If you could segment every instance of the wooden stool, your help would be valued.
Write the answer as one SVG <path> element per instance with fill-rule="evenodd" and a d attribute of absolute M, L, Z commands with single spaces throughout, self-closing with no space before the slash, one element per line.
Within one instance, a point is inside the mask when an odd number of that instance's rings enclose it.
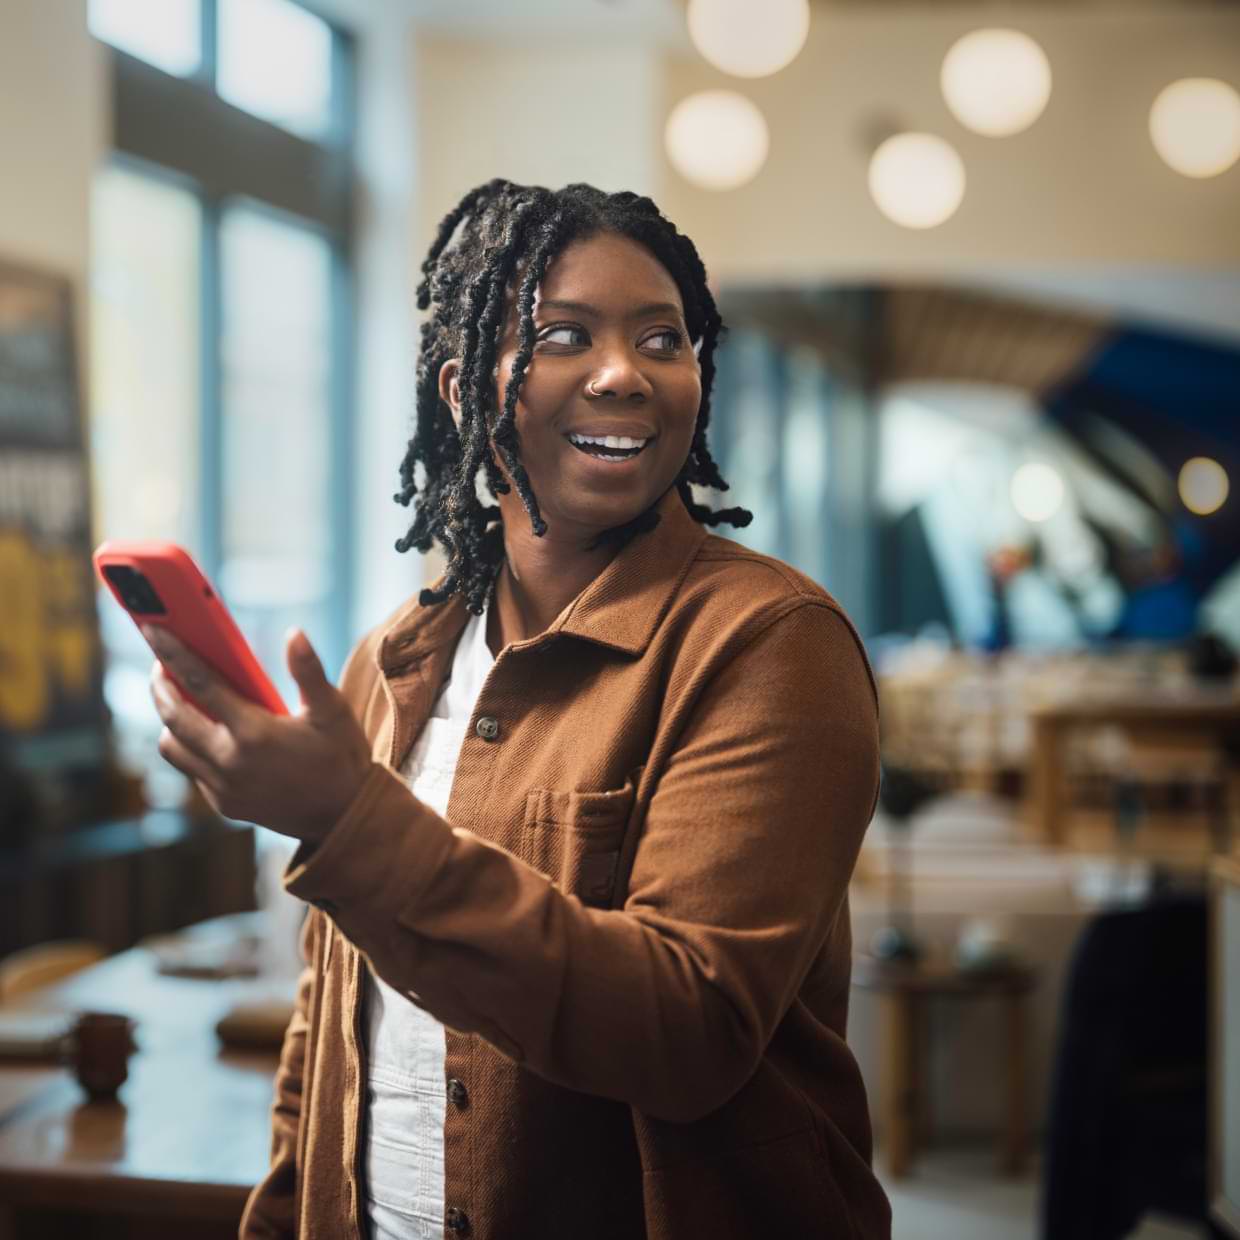
<path fill-rule="evenodd" d="M 1003 999 L 1006 1034 L 1006 1109 L 1000 1168 L 1009 1175 L 1019 1175 L 1024 1167 L 1028 1148 L 1027 1091 L 1027 996 L 1037 983 L 1033 968 L 1015 963 L 968 971 L 945 963 L 894 963 L 859 954 L 854 961 L 853 983 L 860 988 L 876 992 L 882 999 L 884 1032 L 883 1081 L 883 1113 L 890 1175 L 897 1178 L 907 1175 L 919 1145 L 925 1145 L 929 1135 L 929 1110 L 924 1065 L 927 1005 L 931 998 L 997 997 Z"/>

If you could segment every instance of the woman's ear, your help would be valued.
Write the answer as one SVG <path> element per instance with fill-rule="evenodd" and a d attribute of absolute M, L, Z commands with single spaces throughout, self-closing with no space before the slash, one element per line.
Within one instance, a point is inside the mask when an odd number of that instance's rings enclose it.
<path fill-rule="evenodd" d="M 459 432 L 461 420 L 461 405 L 459 379 L 461 359 L 453 358 L 444 362 L 439 373 L 438 387 L 440 397 L 450 408 L 454 422 Z"/>

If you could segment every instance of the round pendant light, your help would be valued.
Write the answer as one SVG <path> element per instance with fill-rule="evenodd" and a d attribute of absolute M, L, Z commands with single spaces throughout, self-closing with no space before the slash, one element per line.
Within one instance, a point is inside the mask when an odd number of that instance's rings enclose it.
<path fill-rule="evenodd" d="M 894 135 L 881 143 L 871 158 L 868 179 L 871 196 L 883 214 L 896 223 L 908 228 L 927 229 L 941 224 L 954 214 L 963 199 L 965 188 L 964 165 L 954 148 L 943 139 L 933 134 L 908 132 Z"/>
<path fill-rule="evenodd" d="M 686 16 L 690 37 L 700 54 L 715 67 L 734 76 L 749 78 L 768 76 L 781 70 L 799 54 L 807 39 L 810 21 L 809 0 L 689 0 Z"/>
<path fill-rule="evenodd" d="M 687 96 L 673 108 L 665 128 L 665 145 L 670 162 L 685 179 L 701 188 L 719 191 L 735 189 L 754 179 L 765 162 L 769 147 L 769 131 L 763 115 L 753 102 L 732 90 L 710 90 Z"/>
<path fill-rule="evenodd" d="M 1188 177 L 1208 178 L 1226 171 L 1240 158 L 1240 93 L 1224 81 L 1208 78 L 1188 78 L 1171 83 L 1160 92 L 1151 108 L 1149 123 L 1151 138 L 1159 155 L 1174 170 Z"/>
<path fill-rule="evenodd" d="M 1040 45 L 1028 35 L 1016 29 L 986 28 L 973 31 L 958 39 L 945 56 L 940 71 L 940 87 L 949 109 L 962 125 L 985 136 L 1009 136 L 1030 127 L 1044 111 L 1051 93 L 1051 73 L 1049 61 Z"/>

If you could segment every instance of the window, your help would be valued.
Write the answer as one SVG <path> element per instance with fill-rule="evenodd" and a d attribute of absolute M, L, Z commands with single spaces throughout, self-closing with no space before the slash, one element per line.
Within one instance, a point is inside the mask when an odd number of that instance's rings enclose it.
<path fill-rule="evenodd" d="M 825 373 L 820 356 L 815 350 L 802 347 L 789 350 L 787 361 L 788 378 L 783 428 L 781 493 L 786 511 L 787 522 L 786 555 L 791 563 L 816 580 L 825 580 L 827 567 L 824 554 L 826 522 L 828 428 Z"/>
<path fill-rule="evenodd" d="M 219 0 L 217 87 L 221 96 L 232 104 L 307 137 L 320 137 L 330 129 L 332 114 L 332 34 L 325 22 L 288 0 Z"/>
<path fill-rule="evenodd" d="M 198 542 L 201 501 L 198 466 L 200 423 L 200 300 L 199 258 L 202 245 L 201 208 L 193 190 L 166 180 L 136 173 L 118 164 L 105 168 L 95 179 L 92 208 L 94 266 L 91 285 L 92 393 L 91 444 L 95 475 L 94 529 L 125 537 L 166 539 L 188 544 Z"/>
<path fill-rule="evenodd" d="M 202 13 L 199 0 L 90 0 L 88 14 L 90 30 L 98 38 L 171 74 L 188 77 L 199 69 L 201 62 Z"/>
<path fill-rule="evenodd" d="M 230 104 L 302 136 L 316 140 L 330 135 L 338 120 L 337 96 L 346 86 L 333 66 L 340 38 L 328 23 L 291 0 L 89 0 L 89 23 L 92 34 L 116 48 L 173 76 L 198 78 Z M 204 56 L 204 48 L 214 49 L 213 54 Z"/>
<path fill-rule="evenodd" d="M 113 46 L 114 158 L 98 173 L 93 202 L 91 430 L 95 477 L 95 530 L 98 538 L 161 538 L 183 543 L 216 584 L 291 709 L 299 697 L 285 666 L 283 633 L 293 624 L 304 627 L 334 678 L 349 641 L 351 238 L 351 43 L 347 35 L 289 0 L 90 0 L 90 29 Z M 146 690 L 151 657 L 138 633 L 108 598 L 99 607 L 110 671 L 105 691 L 120 728 L 152 749 L 158 726 Z"/>
<path fill-rule="evenodd" d="M 296 623 L 312 634 L 330 629 L 332 524 L 331 307 L 332 260 L 328 241 L 311 230 L 247 205 L 225 211 L 220 228 L 221 320 L 220 399 L 224 500 L 222 508 L 219 587 L 251 641 L 271 653 L 264 665 L 284 673 L 283 632 Z M 286 685 L 296 702 L 295 685 Z"/>
<path fill-rule="evenodd" d="M 725 475 L 734 489 L 725 498 L 753 511 L 753 520 L 749 526 L 729 531 L 729 536 L 761 552 L 778 555 L 782 549 L 780 466 L 780 424 L 786 384 L 782 355 L 760 332 L 742 329 L 730 334 L 727 345 L 730 385 L 718 387 L 734 410 L 725 418 L 732 439 L 725 454 L 731 476 Z"/>

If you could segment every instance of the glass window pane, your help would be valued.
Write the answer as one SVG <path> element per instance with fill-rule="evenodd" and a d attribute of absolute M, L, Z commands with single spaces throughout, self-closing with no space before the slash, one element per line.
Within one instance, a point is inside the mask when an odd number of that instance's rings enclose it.
<path fill-rule="evenodd" d="M 91 357 L 91 441 L 95 469 L 95 526 L 102 538 L 161 538 L 192 545 L 197 536 L 200 378 L 200 208 L 194 195 L 185 189 L 115 166 L 97 175 L 92 199 Z"/>
<path fill-rule="evenodd" d="M 319 649 L 329 636 L 332 483 L 331 468 L 331 252 L 327 241 L 317 233 L 249 207 L 227 209 L 221 222 L 223 507 L 222 556 L 219 587 L 264 665 L 293 710 L 298 702 L 296 689 L 285 667 L 283 634 L 287 625 L 301 625 Z"/>
<path fill-rule="evenodd" d="M 789 352 L 787 405 L 783 429 L 783 483 L 789 522 L 787 555 L 792 564 L 815 579 L 822 580 L 826 533 L 824 518 L 824 495 L 826 483 L 827 427 L 823 396 L 823 379 L 821 361 L 816 353 L 807 349 L 794 349 Z"/>
<path fill-rule="evenodd" d="M 728 536 L 762 553 L 780 555 L 779 534 L 780 439 L 779 434 L 780 412 L 773 380 L 774 349 L 760 333 L 739 330 L 730 337 L 728 347 L 734 350 L 735 375 L 733 424 L 735 437 L 728 458 L 733 477 L 728 478 L 740 503 L 754 513 L 750 526 L 728 531 Z"/>
<path fill-rule="evenodd" d="M 330 127 L 332 36 L 329 25 L 290 0 L 220 0 L 218 14 L 218 55 L 217 88 L 221 96 L 238 107 L 307 137 L 320 136 Z"/>
<path fill-rule="evenodd" d="M 166 182 L 113 166 L 96 175 L 92 198 L 90 438 L 93 467 L 94 530 L 97 538 L 148 538 L 178 542 L 196 550 L 199 498 L 201 213 L 194 194 Z M 148 793 L 156 803 L 175 804 L 185 781 L 159 757 L 155 743 L 161 725 L 149 697 L 150 653 L 139 632 L 106 591 L 100 588 L 99 614 L 107 661 L 104 693 L 116 721 L 122 762 L 148 773 Z"/>
<path fill-rule="evenodd" d="M 201 27 L 200 0 L 89 0 L 89 28 L 95 36 L 172 74 L 187 76 L 197 71 L 201 61 Z"/>

